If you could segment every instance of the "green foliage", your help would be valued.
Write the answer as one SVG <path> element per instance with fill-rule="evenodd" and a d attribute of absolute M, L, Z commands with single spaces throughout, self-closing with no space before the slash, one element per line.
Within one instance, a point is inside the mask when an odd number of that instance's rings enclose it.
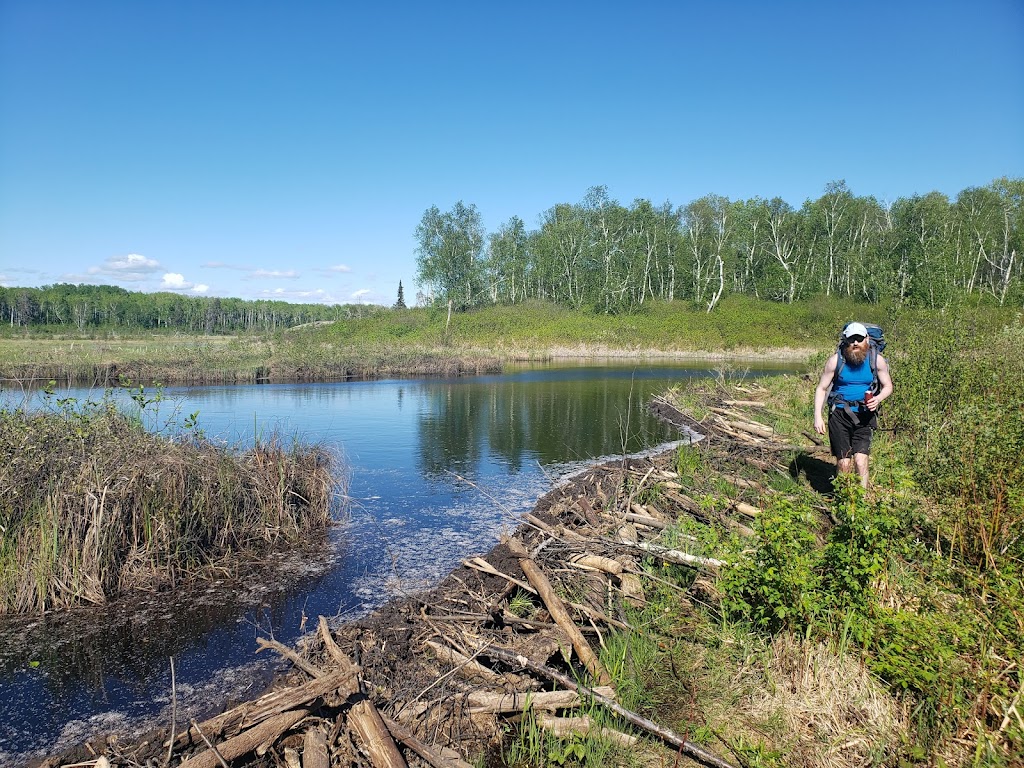
<path fill-rule="evenodd" d="M 999 314 L 977 311 L 969 318 L 959 313 L 925 318 L 906 318 L 897 328 L 903 335 L 892 363 L 898 383 L 889 417 L 902 437 L 901 446 L 920 486 L 936 499 L 946 502 L 947 516 L 941 521 L 942 533 L 972 560 L 993 563 L 1000 551 L 1019 559 L 1024 557 L 1024 540 L 1017 534 L 1024 523 L 1024 351 L 1024 326 L 1019 315 L 1007 324 Z"/>
<path fill-rule="evenodd" d="M 719 584 L 723 592 L 722 608 L 730 615 L 747 618 L 755 627 L 774 633 L 786 627 L 798 631 L 810 624 L 819 607 L 815 599 L 819 583 L 816 540 L 812 530 L 813 514 L 808 507 L 785 498 L 777 498 L 767 505 L 755 523 L 759 542 L 753 552 L 740 552 L 722 574 Z"/>
<path fill-rule="evenodd" d="M 869 503 L 856 475 L 838 475 L 835 482 L 834 514 L 839 523 L 831 530 L 821 565 L 822 577 L 821 585 L 828 607 L 842 611 L 853 609 L 864 611 L 871 602 L 871 588 L 886 566 L 894 535 L 899 529 L 899 521 L 887 501 L 881 495 Z"/>

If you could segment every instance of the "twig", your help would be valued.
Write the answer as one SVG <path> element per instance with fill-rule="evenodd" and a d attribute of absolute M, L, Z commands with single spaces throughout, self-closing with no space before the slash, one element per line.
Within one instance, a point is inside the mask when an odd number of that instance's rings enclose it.
<path fill-rule="evenodd" d="M 202 739 L 221 764 L 222 768 L 230 768 L 223 757 L 211 741 L 206 736 L 198 724 L 195 719 L 191 719 L 191 723 Z"/>
<path fill-rule="evenodd" d="M 176 733 L 176 695 L 175 672 L 173 654 L 170 658 L 171 692 L 172 696 L 171 707 L 171 725 L 170 732 L 172 735 Z M 165 766 L 170 764 L 173 755 L 174 739 L 172 738 L 169 742 L 167 756 L 165 762 Z"/>

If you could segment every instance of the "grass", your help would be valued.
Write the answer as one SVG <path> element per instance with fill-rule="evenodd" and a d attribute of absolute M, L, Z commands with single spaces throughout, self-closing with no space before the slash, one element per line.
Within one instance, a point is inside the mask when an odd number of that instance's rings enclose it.
<path fill-rule="evenodd" d="M 53 401 L 49 410 L 3 409 L 0 417 L 0 613 L 38 612 L 85 603 L 101 603 L 131 589 L 161 590 L 217 566 L 230 566 L 237 558 L 262 553 L 284 541 L 297 541 L 329 524 L 335 482 L 329 455 L 318 446 L 286 445 L 278 438 L 266 439 L 245 452 L 214 445 L 195 432 L 174 438 L 147 432 L 140 419 L 120 412 L 109 397 L 97 402 Z"/>
<path fill-rule="evenodd" d="M 784 354 L 802 356 L 833 344 L 834 329 L 853 316 L 877 321 L 881 309 L 844 302 L 817 300 L 785 305 L 733 295 L 711 314 L 683 303 L 651 302 L 635 314 L 610 316 L 569 310 L 549 303 L 488 307 L 454 315 L 449 326 L 445 312 L 430 308 L 384 311 L 368 316 L 263 335 L 81 338 L 19 337 L 0 339 L 0 366 L 9 380 L 111 385 L 123 377 L 139 382 L 191 383 L 317 380 L 495 371 L 505 361 L 578 355 L 689 356 Z"/>
<path fill-rule="evenodd" d="M 700 448 L 680 448 L 675 459 L 683 492 L 710 508 L 737 497 L 761 507 L 753 539 L 722 533 L 700 539 L 705 552 L 729 561 L 715 582 L 648 560 L 645 605 L 621 604 L 635 630 L 606 636 L 602 656 L 622 703 L 748 767 L 803 766 L 1016 766 L 1024 752 L 1023 677 L 1019 666 L 1024 652 L 1024 514 L 1021 466 L 1024 453 L 1024 329 L 1019 318 L 945 317 L 921 313 L 891 323 L 889 357 L 896 386 L 872 451 L 872 488 L 865 494 L 851 477 L 816 491 L 805 473 L 812 465 L 794 454 L 789 477 L 775 477 L 714 458 Z M 758 419 L 791 436 L 810 429 L 814 381 L 788 376 L 760 380 Z M 642 749 L 620 754 L 594 736 L 570 743 L 527 731 L 534 748 L 520 751 L 521 764 L 621 764 L 648 764 L 658 758 Z M 668 394 L 684 412 L 695 413 L 710 394 L 742 397 L 725 378 Z M 725 488 L 721 474 L 741 474 L 772 490 Z M 695 529 L 683 525 L 666 533 L 665 542 Z"/>

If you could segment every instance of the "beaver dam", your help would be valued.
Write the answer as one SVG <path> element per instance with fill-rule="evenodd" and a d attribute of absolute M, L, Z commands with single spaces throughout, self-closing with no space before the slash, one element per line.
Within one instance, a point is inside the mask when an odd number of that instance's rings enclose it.
<path fill-rule="evenodd" d="M 818 484 L 828 475 L 827 452 L 810 436 L 781 435 L 761 419 L 768 390 L 751 383 L 713 388 L 703 404 L 707 416 L 696 422 L 662 399 L 651 406 L 661 417 L 708 436 L 697 447 L 674 449 L 644 458 L 625 458 L 591 468 L 542 497 L 520 527 L 485 556 L 469 558 L 431 591 L 391 602 L 365 619 L 342 624 L 319 616 L 314 629 L 291 648 L 266 638 L 259 643 L 292 667 L 266 694 L 200 721 L 175 722 L 138 740 L 97 739 L 68 755 L 41 761 L 47 768 L 65 764 L 162 765 L 365 766 L 576 763 L 657 764 L 689 760 L 711 766 L 746 765 L 759 748 L 758 723 L 784 693 L 762 687 L 764 671 L 744 670 L 747 682 L 718 680 L 719 690 L 701 690 L 709 659 L 697 611 L 720 600 L 715 576 L 725 563 L 709 553 L 724 540 L 749 541 L 780 477 L 789 483 L 803 475 Z M 810 766 L 814 754 L 827 753 L 834 765 L 861 764 L 881 750 L 894 754 L 905 741 L 905 716 L 875 679 L 856 663 L 834 665 L 830 688 L 792 665 L 814 649 L 779 646 L 764 664 L 786 680 L 786 693 L 824 696 L 818 705 L 786 708 L 795 719 L 789 755 Z M 821 504 L 821 535 L 834 526 L 826 504 Z"/>

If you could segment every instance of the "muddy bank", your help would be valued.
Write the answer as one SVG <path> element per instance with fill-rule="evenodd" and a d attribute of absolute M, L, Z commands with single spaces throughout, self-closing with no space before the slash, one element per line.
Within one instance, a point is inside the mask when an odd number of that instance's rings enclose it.
<path fill-rule="evenodd" d="M 295 648 L 273 648 L 295 668 L 268 695 L 192 726 L 178 722 L 173 745 L 166 730 L 136 741 L 98 740 L 72 754 L 42 762 L 48 766 L 105 755 L 115 764 L 159 764 L 217 765 L 217 756 L 206 743 L 216 743 L 221 754 L 254 755 L 252 765 L 400 764 L 461 765 L 485 755 L 489 764 L 499 764 L 504 737 L 520 720 L 527 696 L 542 728 L 578 730 L 597 726 L 579 715 L 580 702 L 595 700 L 602 707 L 615 707 L 614 679 L 602 665 L 598 651 L 611 632 L 629 629 L 629 605 L 642 605 L 646 590 L 665 580 L 648 566 L 670 567 L 690 574 L 672 583 L 680 601 L 701 599 L 713 590 L 712 573 L 719 564 L 699 551 L 661 547 L 652 539 L 680 519 L 745 534 L 758 509 L 759 483 L 739 477 L 745 472 L 788 471 L 788 447 L 772 436 L 760 436 L 737 427 L 766 428 L 751 421 L 693 421 L 662 402 L 653 407 L 678 425 L 698 429 L 709 436 L 707 448 L 723 478 L 734 478 L 731 504 L 707 507 L 686 495 L 678 484 L 674 451 L 610 462 L 587 470 L 542 497 L 517 532 L 482 558 L 470 558 L 430 592 L 391 602 L 374 615 L 353 623 L 332 625 L 325 620 Z M 661 751 L 669 759 L 680 751 L 711 765 L 730 765 L 725 744 L 697 745 L 646 718 L 643 713 L 620 712 L 606 736 L 622 748 Z M 578 679 L 590 689 L 580 696 L 568 688 Z M 330 764 L 313 762 L 329 755 Z"/>

